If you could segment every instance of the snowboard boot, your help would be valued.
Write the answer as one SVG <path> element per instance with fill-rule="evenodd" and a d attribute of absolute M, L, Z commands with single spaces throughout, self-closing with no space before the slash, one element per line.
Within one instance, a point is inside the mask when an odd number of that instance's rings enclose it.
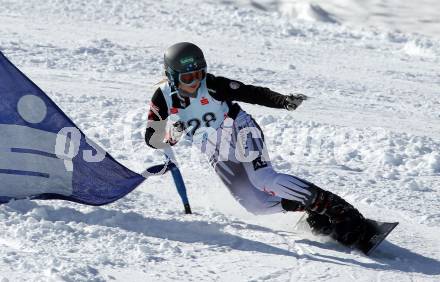
<path fill-rule="evenodd" d="M 311 227 L 316 229 L 321 232 L 330 233 L 330 236 L 342 244 L 347 246 L 351 246 L 358 242 L 363 234 L 366 225 L 364 218 L 360 212 L 340 197 L 328 191 L 326 191 L 316 186 L 314 186 L 317 196 L 313 203 L 309 206 L 306 209 L 310 216 L 307 220 Z M 327 217 L 331 227 L 326 222 L 325 217 Z"/>
<path fill-rule="evenodd" d="M 330 236 L 333 231 L 333 226 L 327 216 L 319 214 L 310 210 L 307 210 L 308 217 L 306 218 L 306 222 L 307 222 L 311 229 L 313 234 L 318 235 Z"/>
<path fill-rule="evenodd" d="M 305 207 L 300 203 L 296 201 L 286 199 L 282 198 L 281 200 L 281 204 L 282 208 L 286 211 L 290 211 L 294 212 L 299 211 L 304 211 Z"/>
<path fill-rule="evenodd" d="M 306 220 L 312 230 L 312 233 L 318 235 L 327 235 L 327 236 L 331 234 L 333 230 L 333 226 L 330 222 L 328 217 L 324 215 L 321 215 L 312 211 L 307 211 L 308 217 Z M 295 212 L 300 211 L 305 211 L 305 206 L 298 202 L 286 199 L 282 199 L 281 204 L 282 208 L 286 211 L 291 211 Z"/>

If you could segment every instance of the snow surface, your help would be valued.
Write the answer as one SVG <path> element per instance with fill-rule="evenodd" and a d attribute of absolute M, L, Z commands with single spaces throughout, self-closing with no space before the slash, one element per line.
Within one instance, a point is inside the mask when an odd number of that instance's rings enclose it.
<path fill-rule="evenodd" d="M 92 138 L 128 167 L 139 172 L 162 159 L 160 155 L 147 147 L 143 141 L 149 99 L 161 75 L 163 50 L 174 42 L 188 40 L 199 44 L 205 51 L 211 72 L 250 83 L 267 86 L 282 93 L 301 92 L 313 97 L 293 113 L 243 104 L 244 108 L 253 114 L 264 130 L 273 162 L 278 170 L 300 176 L 343 196 L 354 204 L 368 217 L 401 223 L 372 257 L 367 257 L 294 227 L 301 213 L 290 213 L 266 216 L 255 216 L 248 213 L 234 201 L 207 163 L 186 144 L 180 144 L 176 149 L 195 215 L 185 216 L 170 175 L 151 178 L 124 199 L 104 207 L 90 207 L 63 201 L 16 201 L 0 206 L 0 281 L 354 281 L 440 281 L 440 83 L 440 41 L 432 37 L 390 30 L 351 26 L 324 5 L 309 6 L 300 18 L 291 17 L 270 9 L 263 10 L 255 0 L 253 6 L 239 5 L 234 1 L 125 1 L 121 0 L 105 1 L 66 0 L 48 1 L 17 1 L 0 1 L 0 50 L 27 74 Z M 408 4 L 376 0 L 371 2 L 384 13 L 408 8 Z M 435 2 L 419 1 L 412 10 L 416 16 L 417 7 L 435 13 Z M 345 1 L 338 2 L 349 8 L 362 1 Z M 309 21 L 305 16 L 310 14 L 319 21 Z M 353 9 L 353 17 L 360 17 L 359 11 Z"/>
<path fill-rule="evenodd" d="M 405 1 L 397 0 L 230 0 L 223 0 L 223 2 L 229 2 L 239 6 L 251 6 L 264 11 L 277 11 L 284 15 L 292 18 L 309 21 L 315 21 L 354 25 L 360 27 L 376 28 L 423 34 L 433 36 L 439 38 L 440 34 L 440 10 L 438 6 L 438 1 L 434 0 Z"/>

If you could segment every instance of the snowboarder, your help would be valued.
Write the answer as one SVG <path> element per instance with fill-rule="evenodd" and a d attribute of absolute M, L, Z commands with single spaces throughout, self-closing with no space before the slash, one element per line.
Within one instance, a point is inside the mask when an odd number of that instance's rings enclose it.
<path fill-rule="evenodd" d="M 253 214 L 267 214 L 290 211 L 304 211 L 308 213 L 307 221 L 314 233 L 328 235 L 347 246 L 355 245 L 363 236 L 366 220 L 359 211 L 340 197 L 329 191 L 325 190 L 310 182 L 291 175 L 279 173 L 274 170 L 265 150 L 263 133 L 254 119 L 239 106 L 235 101 L 254 104 L 291 111 L 296 110 L 307 97 L 301 94 L 293 95 L 283 95 L 266 88 L 250 85 L 223 77 L 217 76 L 207 72 L 207 65 L 202 50 L 192 43 L 182 42 L 169 46 L 164 55 L 164 65 L 166 78 L 155 91 L 150 104 L 145 140 L 150 147 L 157 149 L 176 144 L 183 134 L 192 139 L 200 128 L 209 127 L 220 137 L 216 139 L 214 154 L 208 156 L 210 163 L 225 185 L 244 208 Z M 249 157 L 249 152 L 258 152 L 250 160 L 244 161 L 237 154 L 236 147 L 242 148 Z M 221 144 L 226 139 L 230 146 L 226 158 L 221 157 Z M 172 116 L 177 118 L 169 131 L 165 127 L 166 119 Z M 222 132 L 231 132 L 231 138 L 222 137 Z M 202 142 L 207 145 L 211 139 L 205 137 Z M 248 127 L 244 137 L 240 133 Z"/>

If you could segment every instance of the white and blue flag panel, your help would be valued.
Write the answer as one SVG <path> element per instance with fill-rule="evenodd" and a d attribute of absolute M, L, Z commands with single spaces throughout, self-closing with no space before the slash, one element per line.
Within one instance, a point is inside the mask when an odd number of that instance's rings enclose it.
<path fill-rule="evenodd" d="M 30 198 L 35 199 L 63 199 L 91 205 L 100 205 L 109 203 L 119 199 L 131 191 L 144 181 L 144 177 L 130 170 L 119 163 L 96 144 L 89 140 L 47 95 L 18 69 L 0 52 L 0 203 L 8 202 L 12 199 Z"/>

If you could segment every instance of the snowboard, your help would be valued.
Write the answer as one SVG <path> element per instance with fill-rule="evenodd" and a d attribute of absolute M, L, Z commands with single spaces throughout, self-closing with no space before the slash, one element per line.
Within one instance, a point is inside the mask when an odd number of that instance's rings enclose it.
<path fill-rule="evenodd" d="M 397 222 L 382 222 L 369 219 L 366 219 L 366 230 L 364 234 L 363 239 L 358 242 L 355 247 L 368 256 L 376 249 L 393 230 L 399 223 Z"/>
<path fill-rule="evenodd" d="M 399 223 L 397 222 L 383 222 L 377 221 L 370 219 L 366 219 L 366 229 L 362 239 L 351 248 L 353 248 L 358 250 L 368 256 L 372 254 L 376 248 L 380 245 Z M 295 226 L 295 230 L 307 230 L 311 231 L 306 220 L 307 218 L 307 213 L 303 213 L 305 214 L 300 218 Z"/>

